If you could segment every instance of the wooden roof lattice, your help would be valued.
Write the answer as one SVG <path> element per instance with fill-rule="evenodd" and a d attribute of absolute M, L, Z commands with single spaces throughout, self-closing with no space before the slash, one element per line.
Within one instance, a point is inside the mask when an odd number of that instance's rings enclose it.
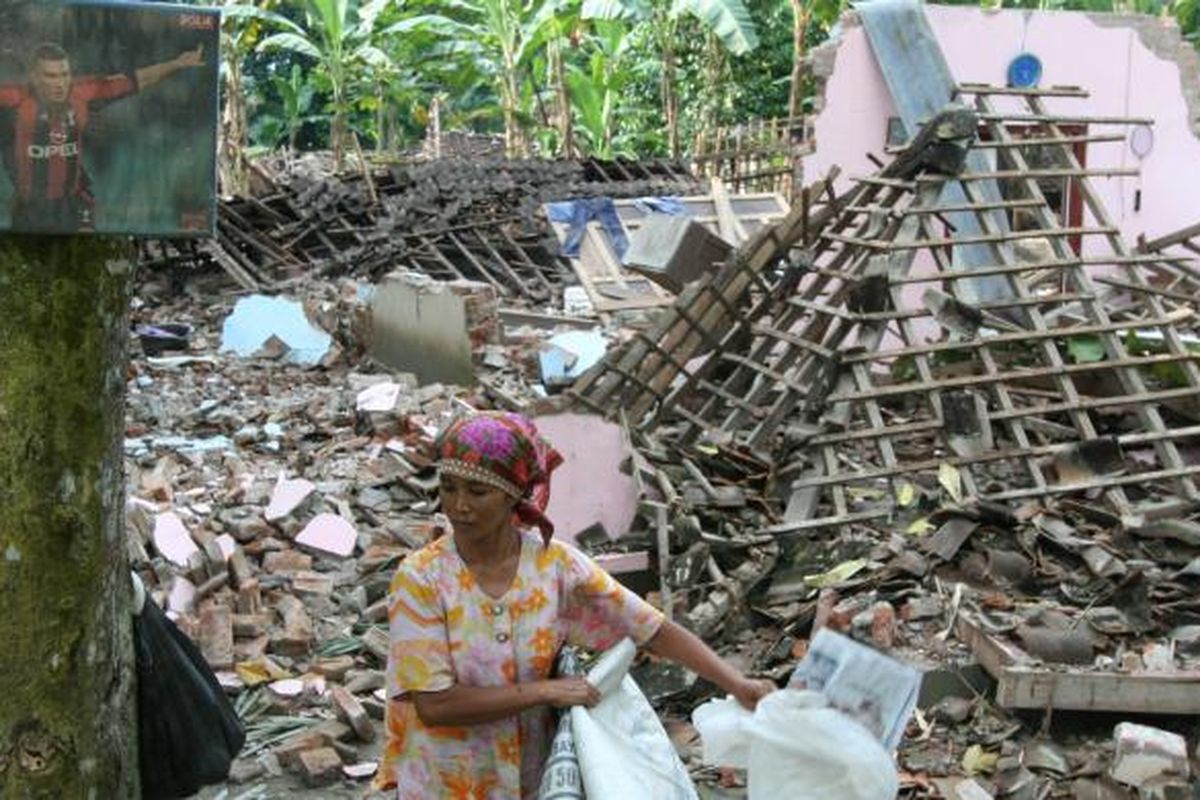
<path fill-rule="evenodd" d="M 807 192 L 785 220 L 748 243 L 723 272 L 678 299 L 658 326 L 610 356 L 573 388 L 581 404 L 610 413 L 619 408 L 642 429 L 670 430 L 679 448 L 714 447 L 745 452 L 772 468 L 795 502 L 769 531 L 780 534 L 895 517 L 905 482 L 936 489 L 947 470 L 961 482 L 961 501 L 995 503 L 1099 495 L 1111 517 L 1135 528 L 1200 505 L 1195 443 L 1200 441 L 1200 351 L 1190 265 L 1175 255 L 1134 252 L 1121 238 L 1091 182 L 1125 172 L 1082 167 L 1060 125 L 1086 119 L 1090 130 L 1145 121 L 1050 113 L 1041 94 L 970 85 L 959 90 L 972 105 L 937 117 L 889 164 L 836 198 L 823 186 Z M 1036 148 L 1054 150 L 1054 177 L 1073 181 L 1086 207 L 1082 224 L 1069 226 L 1060 219 L 1040 189 L 1046 170 L 1031 168 L 1026 155 Z M 996 156 L 992 172 L 961 175 L 966 151 L 982 145 Z M 984 248 L 988 257 L 964 270 L 955 256 L 962 247 Z M 943 185 L 961 185 L 966 200 L 940 205 Z M 976 232 L 962 235 L 951 222 L 954 214 L 971 214 Z M 1003 180 L 1004 193 L 999 201 L 982 187 Z M 1011 131 L 1016 121 L 1027 138 L 1017 142 Z M 1118 136 L 1096 133 L 1097 146 Z M 976 141 L 976 126 L 987 132 L 987 142 Z M 1078 90 L 1059 97 L 1084 100 Z"/>

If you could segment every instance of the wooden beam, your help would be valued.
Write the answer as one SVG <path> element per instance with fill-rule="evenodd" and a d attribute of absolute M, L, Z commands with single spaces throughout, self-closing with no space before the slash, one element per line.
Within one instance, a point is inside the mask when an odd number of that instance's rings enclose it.
<path fill-rule="evenodd" d="M 991 635 L 960 614 L 956 622 L 957 637 L 968 645 L 981 665 L 997 680 L 996 704 L 1006 708 L 1111 712 L 1138 714 L 1200 714 L 1200 671 L 1188 670 L 1166 673 L 1144 671 L 1122 672 L 1043 666 L 1021 649 Z"/>

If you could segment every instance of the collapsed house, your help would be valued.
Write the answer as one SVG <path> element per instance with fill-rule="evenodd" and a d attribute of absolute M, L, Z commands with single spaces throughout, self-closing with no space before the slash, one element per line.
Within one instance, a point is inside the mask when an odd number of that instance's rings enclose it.
<path fill-rule="evenodd" d="M 1130 797 L 1105 775 L 1115 758 L 1110 744 L 1043 736 L 1009 712 L 1200 713 L 1200 248 L 1195 222 L 1161 214 L 1162 189 L 1121 159 L 1132 133 L 1154 114 L 1097 107 L 1087 89 L 958 83 L 898 89 L 873 139 L 839 165 L 826 142 L 824 115 L 839 113 L 831 82 L 796 200 L 700 183 L 678 164 L 445 161 L 337 178 L 286 173 L 263 182 L 255 196 L 222 202 L 218 240 L 143 247 L 152 280 L 197 279 L 203 273 L 238 291 L 294 292 L 322 301 L 307 303 L 342 348 L 321 369 L 287 365 L 271 342 L 244 363 L 195 355 L 142 359 L 130 404 L 133 560 L 235 693 L 252 724 L 251 746 L 235 777 L 246 782 L 283 768 L 316 785 L 368 774 L 377 750 L 390 570 L 431 535 L 436 485 L 422 450 L 440 423 L 467 405 L 506 407 L 538 415 L 540 424 L 569 455 L 556 501 L 559 529 L 747 669 L 782 680 L 822 627 L 847 632 L 926 671 L 915 728 L 898 751 L 906 797 Z M 489 299 L 453 322 L 464 333 L 467 389 L 391 364 L 356 337 L 380 334 L 344 321 L 361 312 L 360 291 L 389 292 L 396 272 Z M 650 662 L 636 668 L 695 773 L 709 781 L 730 777 L 700 765 L 684 716 L 708 690 L 683 671 Z M 589 371 L 572 355 L 548 358 L 563 331 L 597 336 L 609 350 Z M 866 20 L 856 35 L 887 52 L 888 31 L 921 28 L 919 19 Z M 143 315 L 185 315 L 187 301 L 165 301 Z M 933 28 L 971 9 L 928 9 Z M 898 75 L 926 51 L 895 52 Z M 552 202 L 571 202 L 570 217 L 554 217 Z"/>

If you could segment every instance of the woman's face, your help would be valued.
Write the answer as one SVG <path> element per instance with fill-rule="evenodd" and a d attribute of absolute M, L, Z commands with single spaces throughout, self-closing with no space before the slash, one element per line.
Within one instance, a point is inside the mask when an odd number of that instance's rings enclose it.
<path fill-rule="evenodd" d="M 485 540 L 508 531 L 516 502 L 510 495 L 490 485 L 443 473 L 440 477 L 439 493 L 442 511 L 449 519 L 456 535 L 475 540 Z"/>

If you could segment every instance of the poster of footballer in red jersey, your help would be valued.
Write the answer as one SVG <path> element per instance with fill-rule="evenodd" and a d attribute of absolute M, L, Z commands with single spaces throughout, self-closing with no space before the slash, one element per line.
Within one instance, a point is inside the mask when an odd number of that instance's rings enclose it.
<path fill-rule="evenodd" d="M 208 235 L 214 229 L 220 16 L 210 8 L 155 3 L 24 0 L 4 0 L 0 10 L 0 230 L 71 234 L 92 232 L 160 237 Z"/>

